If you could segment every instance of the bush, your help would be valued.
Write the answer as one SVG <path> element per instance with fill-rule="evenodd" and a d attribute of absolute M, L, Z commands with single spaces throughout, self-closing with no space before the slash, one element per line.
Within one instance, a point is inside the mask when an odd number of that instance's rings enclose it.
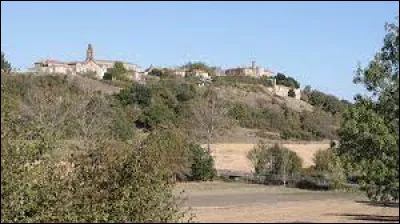
<path fill-rule="evenodd" d="M 174 111 L 167 106 L 163 104 L 157 104 L 149 107 L 144 110 L 143 114 L 139 116 L 138 123 L 140 124 L 147 128 L 152 129 L 162 126 L 166 127 L 171 125 L 174 124 L 175 118 L 176 120 L 176 115 Z"/>
<path fill-rule="evenodd" d="M 344 183 L 346 182 L 346 178 L 344 169 L 342 163 L 340 159 L 335 153 L 334 149 L 330 148 L 329 149 L 323 150 L 318 150 L 314 156 L 315 170 L 318 172 L 323 174 L 328 177 L 331 181 L 331 188 L 339 188 L 343 187 Z"/>
<path fill-rule="evenodd" d="M 187 101 L 194 98 L 196 94 L 196 90 L 193 85 L 183 84 L 180 85 L 175 88 L 176 96 L 177 100 L 181 102 L 186 101 Z"/>
<path fill-rule="evenodd" d="M 300 85 L 298 81 L 291 77 L 285 75 L 281 73 L 277 73 L 276 78 L 275 76 L 276 81 L 276 84 L 281 85 L 283 85 L 289 87 L 296 88 L 294 89 L 300 88 Z"/>
<path fill-rule="evenodd" d="M 181 180 L 185 178 L 190 172 L 190 151 L 187 143 L 184 138 L 182 134 L 178 132 L 174 129 L 170 130 L 157 130 L 150 133 L 150 134 L 143 143 L 145 149 L 152 152 L 153 157 L 151 159 L 159 162 L 162 168 L 163 169 L 168 171 L 170 176 L 172 176 Z"/>
<path fill-rule="evenodd" d="M 302 189 L 313 190 L 331 190 L 332 188 L 332 184 L 331 186 L 330 181 L 324 178 L 316 178 L 306 177 L 308 178 L 304 178 L 297 182 L 295 186 L 298 188 Z"/>
<path fill-rule="evenodd" d="M 112 117 L 113 121 L 112 123 L 111 130 L 115 138 L 121 140 L 125 140 L 132 139 L 134 132 L 133 133 L 134 120 L 129 116 L 128 109 L 130 108 L 125 108 L 117 101 L 118 102 L 114 102 L 113 109 Z"/>
<path fill-rule="evenodd" d="M 242 104 L 236 104 L 229 110 L 228 115 L 237 120 L 240 121 L 248 118 L 249 114 L 249 109 L 246 105 Z"/>
<path fill-rule="evenodd" d="M 295 98 L 296 96 L 296 94 L 294 90 L 292 89 L 291 88 L 288 92 L 288 96 L 291 97 Z"/>
<path fill-rule="evenodd" d="M 309 87 L 307 90 L 305 89 L 302 94 L 303 100 L 307 102 L 316 107 L 318 107 L 329 113 L 334 114 L 343 114 L 346 109 L 347 108 L 352 105 L 352 104 L 347 101 L 341 100 L 340 100 L 335 96 L 324 93 L 317 90 L 311 90 Z"/>
<path fill-rule="evenodd" d="M 11 144 L 6 149 L 2 147 L 1 180 L 2 199 L 1 204 L 1 222 L 178 222 L 183 215 L 178 206 L 178 198 L 173 195 L 173 185 L 168 179 L 168 173 L 161 162 L 153 159 L 158 153 L 143 146 L 144 150 L 132 150 L 132 146 L 126 145 L 115 150 L 110 145 L 102 143 L 93 148 L 85 150 L 71 149 L 71 154 L 58 158 L 47 151 L 38 158 L 38 154 L 42 145 L 52 145 L 55 139 L 36 142 Z"/>
<path fill-rule="evenodd" d="M 103 76 L 103 80 L 112 80 L 113 78 L 111 73 L 109 72 L 105 72 Z"/>
<path fill-rule="evenodd" d="M 121 80 L 128 80 L 128 72 L 122 62 L 115 62 L 112 68 L 110 69 L 108 69 L 107 73 L 109 73 L 111 75 L 112 79 Z M 108 76 L 107 78 L 109 78 Z"/>
<path fill-rule="evenodd" d="M 149 106 L 151 102 L 152 94 L 150 90 L 146 85 L 137 83 L 135 83 L 129 88 L 123 89 L 117 94 L 116 95 L 117 99 L 119 99 L 122 104 L 123 105 L 136 104 L 142 107 L 142 108 L 145 107 Z"/>
<path fill-rule="evenodd" d="M 332 150 L 328 149 L 324 150 L 318 150 L 315 154 L 313 160 L 315 165 L 315 169 L 318 171 L 328 171 L 329 169 L 329 165 L 333 159 L 334 155 L 333 156 Z"/>
<path fill-rule="evenodd" d="M 265 143 L 259 142 L 256 147 L 249 152 L 247 156 L 251 161 L 255 169 L 256 174 L 261 175 L 265 175 L 269 176 L 274 175 L 280 175 L 285 184 L 289 176 L 293 176 L 300 173 L 302 166 L 302 161 L 300 157 L 294 152 L 286 148 L 280 146 L 276 144 L 272 147 L 268 147 Z"/>
<path fill-rule="evenodd" d="M 214 161 L 211 155 L 199 145 L 195 144 L 191 144 L 189 147 L 191 151 L 191 161 L 192 159 L 191 173 L 189 177 L 190 180 L 203 180 L 201 181 L 212 180 L 216 175 L 216 170 L 214 166 Z"/>

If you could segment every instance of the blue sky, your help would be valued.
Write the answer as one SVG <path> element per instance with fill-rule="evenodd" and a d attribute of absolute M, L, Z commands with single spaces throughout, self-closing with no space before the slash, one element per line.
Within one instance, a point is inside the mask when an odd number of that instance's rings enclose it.
<path fill-rule="evenodd" d="M 156 66 L 167 66 L 180 65 L 188 61 L 201 61 L 224 68 L 250 64 L 251 60 L 255 60 L 258 64 L 289 75 L 300 81 L 302 87 L 307 85 L 342 98 L 351 100 L 356 93 L 363 91 L 361 87 L 354 85 L 352 79 L 358 61 L 365 65 L 382 45 L 382 41 L 385 34 L 384 27 L 385 22 L 394 22 L 398 11 L 398 2 L 7 2 L 1 1 L 1 50 L 6 53 L 7 58 L 14 66 L 22 68 L 31 67 L 34 61 L 49 58 L 64 60 L 84 60 L 87 43 L 93 43 L 96 59 L 116 59 L 134 62 L 144 68 L 152 64 Z"/>

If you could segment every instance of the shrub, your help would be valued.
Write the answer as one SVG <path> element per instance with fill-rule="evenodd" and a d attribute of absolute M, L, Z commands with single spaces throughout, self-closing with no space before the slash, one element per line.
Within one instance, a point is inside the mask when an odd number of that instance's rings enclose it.
<path fill-rule="evenodd" d="M 123 89 L 117 94 L 116 95 L 117 99 L 119 99 L 122 104 L 123 105 L 136 104 L 142 107 L 146 107 L 150 105 L 151 101 L 152 94 L 150 90 L 146 85 L 137 83 L 135 83 L 129 88 Z"/>
<path fill-rule="evenodd" d="M 183 102 L 183 101 L 187 101 L 194 98 L 196 94 L 196 90 L 193 85 L 184 84 L 180 84 L 182 85 L 178 85 L 175 89 L 176 95 L 177 100 Z"/>
<path fill-rule="evenodd" d="M 110 75 L 111 75 L 112 79 L 121 80 L 128 80 L 128 72 L 122 62 L 115 62 L 112 68 L 107 71 Z"/>
<path fill-rule="evenodd" d="M 335 96 L 321 92 L 317 90 L 312 90 L 308 88 L 303 91 L 303 92 L 302 96 L 303 100 L 307 102 L 316 107 L 318 107 L 322 109 L 327 112 L 334 114 L 343 114 L 346 109 L 347 108 L 352 105 L 352 104 L 347 101 L 340 100 Z"/>
<path fill-rule="evenodd" d="M 288 92 L 288 96 L 291 97 L 295 98 L 296 96 L 296 95 L 295 91 L 291 88 Z"/>
<path fill-rule="evenodd" d="M 329 170 L 329 166 L 334 156 L 332 150 L 328 149 L 324 150 L 318 150 L 314 155 L 314 156 L 313 160 L 315 165 L 315 169 L 318 171 L 327 171 Z"/>
<path fill-rule="evenodd" d="M 331 188 L 341 188 L 345 182 L 346 178 L 344 170 L 342 163 L 340 159 L 336 154 L 334 149 L 330 148 L 329 149 L 323 150 L 318 150 L 314 156 L 315 170 L 323 174 L 328 178 L 331 180 Z"/>
<path fill-rule="evenodd" d="M 276 84 L 294 88 L 296 89 L 300 87 L 300 85 L 298 81 L 291 77 L 290 77 L 278 72 L 275 78 L 276 80 Z"/>
<path fill-rule="evenodd" d="M 237 120 L 240 121 L 244 119 L 248 118 L 249 110 L 249 109 L 246 105 L 242 104 L 236 104 L 229 110 L 228 115 Z"/>
<path fill-rule="evenodd" d="M 114 102 L 113 107 L 112 119 L 113 119 L 111 130 L 115 138 L 121 140 L 125 140 L 132 139 L 134 132 L 133 133 L 134 120 L 129 116 L 128 111 L 129 108 L 125 108 L 117 101 L 118 102 Z"/>
<path fill-rule="evenodd" d="M 137 150 L 132 150 L 130 146 L 121 147 L 117 150 L 113 150 L 107 144 L 101 144 L 97 147 L 87 150 L 73 150 L 71 155 L 59 160 L 47 153 L 37 161 L 38 144 L 27 144 L 11 145 L 6 150 L 2 148 L 2 158 L 1 169 L 2 179 L 1 222 L 175 222 L 180 221 L 184 214 L 180 210 L 177 197 L 172 194 L 173 187 L 161 162 L 153 159 L 157 152 L 150 150 Z M 47 143 L 52 144 L 52 140 Z"/>
<path fill-rule="evenodd" d="M 255 148 L 249 152 L 247 156 L 251 161 L 255 169 L 256 174 L 263 175 L 280 175 L 285 185 L 287 178 L 300 173 L 302 165 L 302 161 L 300 157 L 296 153 L 276 144 L 272 147 L 268 147 L 265 143 L 259 142 Z"/>
<path fill-rule="evenodd" d="M 189 175 L 190 180 L 203 180 L 201 181 L 212 180 L 216 175 L 216 170 L 214 166 L 214 161 L 211 155 L 199 145 L 197 144 L 191 144 L 189 147 L 191 151 L 191 158 L 192 162 L 191 171 L 190 177 Z"/>
<path fill-rule="evenodd" d="M 103 76 L 103 80 L 112 80 L 113 78 L 111 73 L 109 72 L 105 72 Z"/>
<path fill-rule="evenodd" d="M 161 126 L 168 126 L 173 124 L 176 118 L 176 115 L 174 111 L 167 106 L 163 104 L 157 104 L 149 107 L 145 109 L 142 115 L 141 114 L 138 120 L 139 124 L 143 125 L 148 128 L 150 129 L 154 129 Z"/>
<path fill-rule="evenodd" d="M 302 189 L 313 190 L 331 190 L 332 188 L 329 180 L 328 180 L 324 178 L 316 178 L 306 177 L 308 178 L 304 178 L 297 182 L 295 186 L 298 188 Z"/>
<path fill-rule="evenodd" d="M 178 133 L 176 129 L 170 130 L 157 130 L 150 133 L 150 134 L 143 143 L 143 146 L 146 150 L 151 152 L 153 156 L 151 159 L 159 162 L 161 168 L 169 172 L 169 175 L 177 178 L 182 179 L 187 176 L 190 172 L 190 151 L 188 145 L 185 140 L 182 134 Z"/>

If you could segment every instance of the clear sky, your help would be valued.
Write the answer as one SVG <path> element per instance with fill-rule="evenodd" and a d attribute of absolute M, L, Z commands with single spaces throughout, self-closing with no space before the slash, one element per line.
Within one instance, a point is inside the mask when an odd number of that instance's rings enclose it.
<path fill-rule="evenodd" d="M 358 61 L 365 65 L 382 45 L 382 41 L 385 34 L 384 27 L 385 22 L 394 22 L 398 12 L 399 2 L 114 2 L 7 2 L 1 1 L 1 50 L 5 53 L 7 58 L 15 67 L 24 68 L 31 67 L 33 62 L 47 58 L 62 60 L 84 60 L 87 43 L 93 43 L 96 59 L 117 59 L 133 62 L 145 68 L 151 64 L 155 66 L 167 66 L 180 65 L 188 61 L 201 61 L 224 68 L 249 65 L 253 59 L 260 65 L 290 75 L 300 81 L 302 87 L 308 85 L 341 98 L 351 100 L 354 95 L 364 89 L 353 84 L 352 79 Z"/>

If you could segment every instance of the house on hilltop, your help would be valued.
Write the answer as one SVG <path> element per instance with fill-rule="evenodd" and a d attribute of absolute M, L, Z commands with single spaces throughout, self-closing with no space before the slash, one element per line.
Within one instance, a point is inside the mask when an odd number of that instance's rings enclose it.
<path fill-rule="evenodd" d="M 263 76 L 270 77 L 275 75 L 275 72 L 263 67 L 257 66 L 255 61 L 252 61 L 251 67 L 245 67 L 231 68 L 226 70 L 225 73 L 228 76 L 246 76 L 259 77 Z"/>

